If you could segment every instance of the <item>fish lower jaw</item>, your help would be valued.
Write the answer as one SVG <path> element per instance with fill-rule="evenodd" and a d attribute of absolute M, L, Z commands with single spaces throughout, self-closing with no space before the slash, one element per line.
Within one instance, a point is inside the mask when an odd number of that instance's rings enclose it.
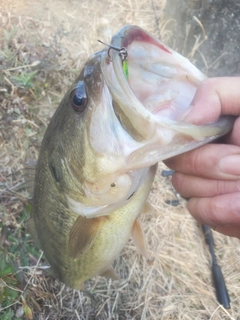
<path fill-rule="evenodd" d="M 128 197 L 120 201 L 111 204 L 99 205 L 93 206 L 85 205 L 75 200 L 68 196 L 67 195 L 67 199 L 69 207 L 72 211 L 79 215 L 89 219 L 97 217 L 105 216 L 110 214 L 114 211 L 115 211 L 127 203 Z"/>
<path fill-rule="evenodd" d="M 151 169 L 148 167 L 140 168 L 136 170 L 132 170 L 124 174 L 114 178 L 114 176 L 111 184 L 107 183 L 108 186 L 110 186 L 109 192 L 103 193 L 104 187 L 101 179 L 94 185 L 99 184 L 97 189 L 90 191 L 95 191 L 95 194 L 85 190 L 86 197 L 90 203 L 91 200 L 92 205 L 87 205 L 78 201 L 78 200 L 73 199 L 70 195 L 66 195 L 67 201 L 70 209 L 77 214 L 87 218 L 91 218 L 105 216 L 117 210 L 127 204 L 129 199 L 132 198 L 139 189 L 144 183 Z M 97 192 L 98 189 L 101 192 Z M 105 189 L 106 192 L 106 186 Z"/>

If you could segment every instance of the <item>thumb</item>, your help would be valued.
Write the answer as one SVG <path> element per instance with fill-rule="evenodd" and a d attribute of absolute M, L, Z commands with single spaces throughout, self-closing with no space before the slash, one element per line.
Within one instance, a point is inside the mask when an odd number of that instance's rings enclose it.
<path fill-rule="evenodd" d="M 210 78 L 203 81 L 198 88 L 190 106 L 186 111 L 184 121 L 199 125 L 214 122 L 218 119 L 221 114 L 230 115 L 240 115 L 240 77 L 221 77 L 217 78 Z"/>

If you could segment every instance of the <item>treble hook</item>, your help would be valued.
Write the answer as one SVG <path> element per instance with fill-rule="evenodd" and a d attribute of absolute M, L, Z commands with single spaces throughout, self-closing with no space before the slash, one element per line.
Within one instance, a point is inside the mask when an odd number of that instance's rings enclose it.
<path fill-rule="evenodd" d="M 127 51 L 128 50 L 124 47 L 121 48 L 110 45 L 105 43 L 100 40 L 97 41 L 107 46 L 108 47 L 109 47 L 108 51 L 108 55 L 111 60 L 111 57 L 109 53 L 111 49 L 118 51 L 119 51 L 119 55 L 123 63 L 127 58 L 128 54 Z"/>

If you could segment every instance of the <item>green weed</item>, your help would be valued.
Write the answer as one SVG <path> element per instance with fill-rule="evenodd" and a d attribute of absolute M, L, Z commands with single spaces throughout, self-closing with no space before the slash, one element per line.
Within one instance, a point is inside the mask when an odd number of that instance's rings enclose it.
<path fill-rule="evenodd" d="M 26 232 L 25 223 L 31 213 L 32 208 L 30 204 L 27 204 L 24 209 L 17 219 L 17 229 L 12 229 L 3 224 L 3 222 L 0 223 L 0 319 L 15 319 L 15 314 L 12 310 L 11 306 L 17 303 L 23 305 L 23 310 L 28 320 L 32 318 L 26 314 L 31 315 L 31 309 L 27 304 L 24 297 L 28 297 L 29 290 L 26 286 L 26 283 L 23 270 L 31 265 L 32 260 L 36 261 L 38 258 L 40 253 L 31 240 L 30 235 Z"/>
<path fill-rule="evenodd" d="M 16 81 L 16 85 L 22 87 L 26 90 L 27 90 L 33 87 L 34 85 L 34 81 L 35 77 L 38 72 L 39 71 L 28 71 L 22 70 L 19 75 L 13 76 L 12 75 L 11 80 L 15 80 Z"/>

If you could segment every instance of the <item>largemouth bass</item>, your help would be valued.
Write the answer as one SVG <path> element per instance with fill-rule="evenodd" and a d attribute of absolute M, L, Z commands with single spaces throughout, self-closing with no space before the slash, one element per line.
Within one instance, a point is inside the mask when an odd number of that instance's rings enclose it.
<path fill-rule="evenodd" d="M 79 289 L 86 280 L 96 275 L 115 276 L 110 266 L 115 257 L 119 254 L 132 233 L 136 243 L 142 253 L 147 257 L 142 231 L 137 219 L 145 204 L 154 178 L 158 161 L 162 160 L 197 147 L 210 141 L 228 132 L 232 126 L 231 118 L 224 117 L 212 124 L 196 126 L 179 120 L 184 111 L 188 108 L 198 86 L 206 77 L 186 59 L 137 26 L 126 26 L 113 36 L 110 48 L 105 47 L 102 51 L 95 53 L 85 64 L 80 74 L 66 94 L 52 118 L 44 136 L 36 169 L 33 203 L 33 215 L 30 220 L 34 232 L 56 276 L 68 286 Z"/>

